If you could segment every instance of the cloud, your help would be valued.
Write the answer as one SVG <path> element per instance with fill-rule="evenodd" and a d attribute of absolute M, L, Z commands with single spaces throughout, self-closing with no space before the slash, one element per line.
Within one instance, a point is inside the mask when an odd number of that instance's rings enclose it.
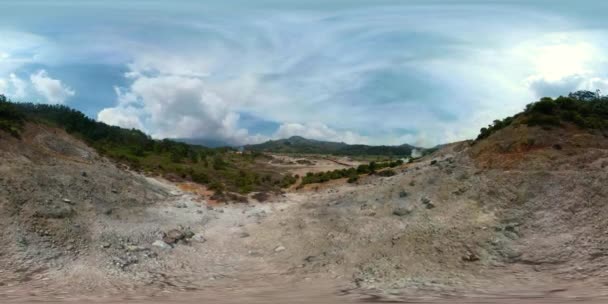
<path fill-rule="evenodd" d="M 0 78 L 0 94 L 6 95 L 8 94 L 7 92 L 8 84 L 6 80 Z"/>
<path fill-rule="evenodd" d="M 30 80 L 33 86 L 34 90 L 43 96 L 47 101 L 51 103 L 62 104 L 70 97 L 75 96 L 75 91 L 68 87 L 63 84 L 60 80 L 51 78 L 45 70 L 40 70 L 36 73 L 30 75 Z"/>
<path fill-rule="evenodd" d="M 116 107 L 106 108 L 99 112 L 98 119 L 109 124 L 131 128 L 135 127 L 146 130 L 157 138 L 209 138 L 220 139 L 232 144 L 244 144 L 261 141 L 267 138 L 260 135 L 251 135 L 246 129 L 238 127 L 239 114 L 231 109 L 226 102 L 207 88 L 205 82 L 200 78 L 188 76 L 166 75 L 147 76 L 141 73 L 129 73 L 133 81 L 129 88 L 116 89 L 118 101 Z"/>
<path fill-rule="evenodd" d="M 30 21 L 18 17 L 30 7 L 6 15 L 15 23 L 45 36 L 0 33 L 4 40 L 0 52 L 0 76 L 5 78 L 5 91 L 14 89 L 8 78 L 9 73 L 28 74 L 44 66 L 54 75 L 62 68 L 74 74 L 74 66 L 108 65 L 128 70 L 127 77 L 104 82 L 94 79 L 77 88 L 79 92 L 108 91 L 118 83 L 116 103 L 99 102 L 82 107 L 108 123 L 142 128 L 156 137 L 213 137 L 237 143 L 245 143 L 277 136 L 301 135 L 319 139 L 386 144 L 412 143 L 423 146 L 475 137 L 481 127 L 498 118 L 513 114 L 541 95 L 565 94 L 575 88 L 607 87 L 606 60 L 607 22 L 572 9 L 571 4 L 557 3 L 550 8 L 522 1 L 498 3 L 483 1 L 457 1 L 449 5 L 433 1 L 344 1 L 305 3 L 280 3 L 273 0 L 263 5 L 240 0 L 238 8 L 219 2 L 213 5 L 191 2 L 178 6 L 160 3 L 148 6 L 139 19 L 127 14 L 116 14 L 121 5 L 112 1 L 92 7 L 72 1 L 69 12 L 80 18 L 70 18 L 50 31 L 37 24 L 54 24 L 50 10 L 39 9 Z M 109 19 L 107 28 L 100 30 L 82 20 L 96 21 Z M 261 128 L 254 120 L 270 123 Z"/>
<path fill-rule="evenodd" d="M 322 123 L 316 122 L 312 123 L 307 123 L 303 124 L 297 123 L 286 123 L 279 126 L 279 127 L 272 137 L 277 138 L 287 138 L 293 136 L 300 136 L 311 139 L 330 141 L 343 142 L 350 144 L 364 144 L 369 142 L 369 138 L 360 135 L 351 131 L 340 131 L 333 129 Z"/>
<path fill-rule="evenodd" d="M 120 107 L 118 108 L 108 108 L 101 110 L 98 114 L 97 119 L 110 125 L 119 126 L 124 128 L 135 129 L 146 131 L 145 127 L 140 120 L 138 116 L 137 109 L 130 107 Z"/>
<path fill-rule="evenodd" d="M 12 72 L 9 76 L 9 80 L 13 91 L 11 95 L 15 97 L 16 98 L 22 98 L 26 96 L 26 92 L 27 84 L 25 81 L 18 77 L 13 73 Z"/>
<path fill-rule="evenodd" d="M 16 98 L 20 99 L 26 96 L 27 83 L 12 72 L 8 77 L 8 79 L 4 79 L 0 78 L 0 93 L 7 96 L 11 98 Z"/>

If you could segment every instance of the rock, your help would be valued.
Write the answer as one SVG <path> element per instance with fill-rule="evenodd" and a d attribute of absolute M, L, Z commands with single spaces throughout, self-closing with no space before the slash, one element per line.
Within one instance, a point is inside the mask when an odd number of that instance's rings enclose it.
<path fill-rule="evenodd" d="M 193 237 L 195 234 L 195 233 L 188 229 L 186 230 L 185 230 L 183 234 L 185 239 L 189 239 Z"/>
<path fill-rule="evenodd" d="M 139 263 L 137 257 L 131 256 L 127 256 L 125 257 L 118 257 L 114 258 L 114 264 L 120 268 L 123 269 L 133 264 Z"/>
<path fill-rule="evenodd" d="M 422 198 L 421 199 L 422 204 L 424 204 L 427 209 L 431 209 L 435 207 L 435 205 L 431 203 L 430 199 L 424 197 Z"/>
<path fill-rule="evenodd" d="M 157 247 L 163 249 L 171 249 L 172 247 L 168 244 L 165 242 L 161 240 L 157 240 L 151 244 L 153 245 L 151 246 Z"/>
<path fill-rule="evenodd" d="M 242 232 L 238 235 L 242 238 L 246 238 L 250 236 L 250 234 L 246 232 Z"/>
<path fill-rule="evenodd" d="M 480 259 L 478 255 L 469 248 L 468 247 L 464 255 L 462 256 L 462 260 L 466 262 L 472 262 L 479 261 Z"/>
<path fill-rule="evenodd" d="M 87 177 L 88 176 L 86 172 L 83 171 L 81 174 L 82 177 Z"/>
<path fill-rule="evenodd" d="M 65 203 L 73 205 L 73 203 L 70 199 L 64 198 L 61 200 Z"/>
<path fill-rule="evenodd" d="M 101 245 L 101 249 L 102 248 L 106 249 L 111 247 L 111 244 L 106 242 L 107 243 L 102 243 Z"/>
<path fill-rule="evenodd" d="M 283 246 L 279 246 L 275 248 L 274 251 L 277 252 L 281 252 L 286 250 L 287 249 Z"/>
<path fill-rule="evenodd" d="M 402 207 L 398 207 L 393 210 L 393 215 L 400 216 L 406 216 L 412 213 L 413 210 L 409 209 L 411 208 Z"/>
<path fill-rule="evenodd" d="M 115 189 L 111 189 L 111 192 L 115 194 L 119 193 L 117 192 L 119 191 Z"/>
<path fill-rule="evenodd" d="M 307 256 L 304 260 L 308 263 L 309 263 L 313 262 L 317 260 L 317 258 L 318 257 L 314 256 L 310 255 L 312 256 Z"/>
<path fill-rule="evenodd" d="M 198 233 L 196 234 L 192 237 L 192 240 L 197 242 L 199 243 L 203 243 L 207 241 L 205 237 L 202 234 Z"/>
<path fill-rule="evenodd" d="M 179 202 L 175 204 L 175 207 L 178 208 L 188 208 L 188 205 L 184 202 Z"/>
<path fill-rule="evenodd" d="M 168 244 L 174 244 L 185 237 L 185 235 L 182 231 L 175 229 L 173 229 L 169 231 L 163 239 L 164 242 Z"/>
<path fill-rule="evenodd" d="M 408 192 L 404 191 L 400 191 L 399 196 L 400 198 L 404 198 L 408 196 Z"/>
<path fill-rule="evenodd" d="M 145 251 L 149 249 L 147 248 L 142 246 L 132 245 L 128 245 L 127 247 L 126 245 L 126 250 L 130 252 L 136 252 Z"/>

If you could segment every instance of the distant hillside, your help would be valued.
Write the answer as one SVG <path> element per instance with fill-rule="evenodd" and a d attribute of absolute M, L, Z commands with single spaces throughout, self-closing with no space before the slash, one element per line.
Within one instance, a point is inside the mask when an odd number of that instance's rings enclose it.
<path fill-rule="evenodd" d="M 227 143 L 227 142 L 217 139 L 203 138 L 174 138 L 175 141 L 184 143 L 192 145 L 196 145 L 201 146 L 212 148 L 229 147 L 234 147 L 235 145 Z"/>
<path fill-rule="evenodd" d="M 234 153 L 234 149 L 228 147 L 220 148 L 210 148 L 167 139 L 157 140 L 138 130 L 111 126 L 87 117 L 83 113 L 65 106 L 12 102 L 0 94 L 0 136 L 11 136 L 19 139 L 28 124 L 47 125 L 63 129 L 72 135 L 82 140 L 102 154 L 116 161 L 128 165 L 131 169 L 160 174 L 175 181 L 191 181 L 206 185 L 217 193 L 230 192 L 248 193 L 254 191 L 277 191 L 294 183 L 296 179 L 291 175 L 266 165 L 266 157 L 258 153 L 253 153 L 245 155 Z"/>
<path fill-rule="evenodd" d="M 398 146 L 374 146 L 357 144 L 351 145 L 344 143 L 308 139 L 298 136 L 294 136 L 287 139 L 272 140 L 259 144 L 245 146 L 245 149 L 251 151 L 282 153 L 326 154 L 355 156 L 360 155 L 404 156 L 409 156 L 413 149 L 420 149 L 406 144 Z"/>

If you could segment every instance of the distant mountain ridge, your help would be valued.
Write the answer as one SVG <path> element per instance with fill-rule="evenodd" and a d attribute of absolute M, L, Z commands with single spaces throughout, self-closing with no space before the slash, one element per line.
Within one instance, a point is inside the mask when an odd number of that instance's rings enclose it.
<path fill-rule="evenodd" d="M 263 152 L 286 153 L 324 154 L 345 155 L 353 156 L 360 155 L 374 155 L 397 156 L 409 156 L 414 149 L 424 150 L 421 148 L 406 144 L 395 146 L 389 146 L 383 145 L 379 146 L 375 146 L 359 144 L 347 144 L 343 142 L 334 142 L 309 139 L 299 136 L 293 136 L 286 139 L 272 140 L 259 144 L 249 145 L 244 146 L 245 150 Z"/>

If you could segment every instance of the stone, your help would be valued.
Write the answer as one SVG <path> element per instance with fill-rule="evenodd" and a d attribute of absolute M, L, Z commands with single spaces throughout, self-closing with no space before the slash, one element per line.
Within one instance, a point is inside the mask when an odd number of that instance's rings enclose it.
<path fill-rule="evenodd" d="M 126 245 L 126 250 L 130 252 L 136 252 L 145 251 L 149 249 L 147 248 L 142 246 L 132 245 L 128 245 L 127 247 Z"/>
<path fill-rule="evenodd" d="M 166 234 L 164 238 L 163 239 L 164 242 L 168 244 L 173 244 L 180 240 L 184 238 L 185 236 L 183 232 L 177 229 L 173 229 L 166 233 Z"/>
<path fill-rule="evenodd" d="M 73 203 L 70 199 L 64 198 L 61 200 L 65 203 L 73 205 Z"/>
<path fill-rule="evenodd" d="M 151 246 L 157 247 L 163 249 L 171 249 L 172 247 L 168 244 L 165 242 L 161 240 L 157 240 L 151 244 L 153 245 Z"/>
<path fill-rule="evenodd" d="M 184 202 L 179 202 L 175 204 L 175 207 L 178 208 L 188 208 L 187 204 Z"/>
<path fill-rule="evenodd" d="M 427 209 L 430 209 L 435 208 L 435 205 L 431 203 L 430 199 L 423 197 L 421 200 L 422 204 L 424 204 Z"/>
<path fill-rule="evenodd" d="M 275 248 L 274 251 L 277 252 L 281 252 L 286 250 L 287 249 L 283 246 L 279 246 Z"/>
<path fill-rule="evenodd" d="M 393 210 L 393 215 L 400 216 L 406 216 L 412 213 L 414 211 L 410 208 L 404 207 L 398 207 Z"/>
<path fill-rule="evenodd" d="M 193 242 L 194 241 L 200 243 L 205 243 L 207 241 L 205 237 L 202 234 L 198 233 L 196 234 L 192 237 Z"/>
<path fill-rule="evenodd" d="M 107 243 L 102 243 L 101 245 L 101 249 L 102 248 L 106 249 L 111 247 L 111 244 L 106 242 Z"/>
<path fill-rule="evenodd" d="M 250 234 L 246 232 L 242 232 L 238 235 L 242 238 L 246 238 L 250 236 Z"/>
<path fill-rule="evenodd" d="M 185 230 L 183 234 L 185 239 L 189 239 L 192 238 L 195 234 L 194 232 L 189 229 L 188 229 L 186 230 Z"/>

